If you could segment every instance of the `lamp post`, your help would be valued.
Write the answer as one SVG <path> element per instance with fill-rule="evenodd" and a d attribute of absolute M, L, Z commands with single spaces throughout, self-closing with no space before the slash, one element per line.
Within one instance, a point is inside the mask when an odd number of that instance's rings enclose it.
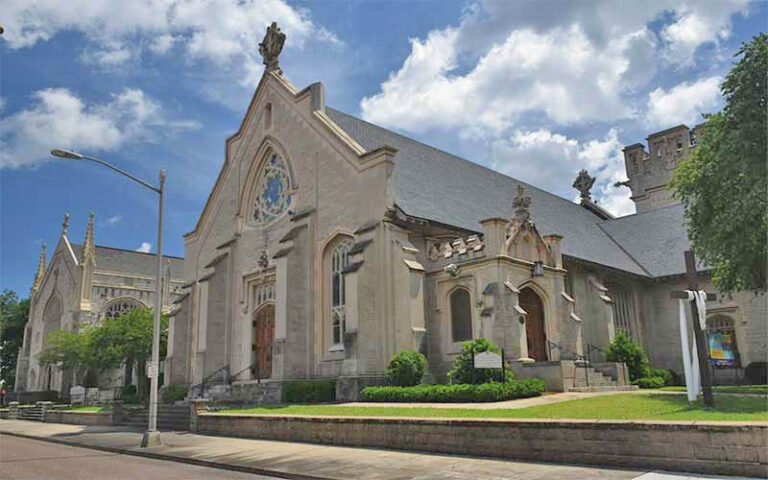
<path fill-rule="evenodd" d="M 75 160 L 89 160 L 102 165 L 126 177 L 159 194 L 158 227 L 157 233 L 155 302 L 154 313 L 152 350 L 151 361 L 149 370 L 151 381 L 148 429 L 143 435 L 141 447 L 160 445 L 160 436 L 157 430 L 157 418 L 159 371 L 160 323 L 162 303 L 162 245 L 164 186 L 166 175 L 164 168 L 159 171 L 159 186 L 156 187 L 102 160 L 72 151 L 53 149 L 51 155 L 61 158 Z"/>

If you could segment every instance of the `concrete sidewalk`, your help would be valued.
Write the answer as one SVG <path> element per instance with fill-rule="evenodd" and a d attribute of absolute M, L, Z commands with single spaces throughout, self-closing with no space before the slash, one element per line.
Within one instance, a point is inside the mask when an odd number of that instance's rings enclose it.
<path fill-rule="evenodd" d="M 355 479 L 364 480 L 399 479 L 428 480 L 513 479 L 518 480 L 539 479 L 558 480 L 594 478 L 609 480 L 628 480 L 643 477 L 647 471 L 510 461 L 359 448 L 353 448 L 199 435 L 180 432 L 162 434 L 163 446 L 146 449 L 138 448 L 142 432 L 118 427 L 81 426 L 10 420 L 0 420 L 0 434 L 12 435 L 133 455 L 137 455 L 285 478 L 321 480 Z M 4 438 L 0 435 L 0 446 Z"/>

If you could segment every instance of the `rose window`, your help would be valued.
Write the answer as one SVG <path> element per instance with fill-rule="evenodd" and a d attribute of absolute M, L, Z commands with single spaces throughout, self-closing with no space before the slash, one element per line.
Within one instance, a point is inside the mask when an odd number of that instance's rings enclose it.
<path fill-rule="evenodd" d="M 292 188 L 289 170 L 286 164 L 278 155 L 273 153 L 263 167 L 256 185 L 256 193 L 253 218 L 257 223 L 267 223 L 281 216 L 289 208 L 292 197 Z"/>

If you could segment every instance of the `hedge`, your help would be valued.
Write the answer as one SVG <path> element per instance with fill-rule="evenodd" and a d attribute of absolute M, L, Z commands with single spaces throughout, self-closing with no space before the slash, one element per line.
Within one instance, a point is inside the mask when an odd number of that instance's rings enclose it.
<path fill-rule="evenodd" d="M 651 389 L 660 388 L 665 386 L 665 382 L 664 378 L 656 376 L 650 377 L 643 377 L 636 380 L 631 383 L 638 386 L 642 389 Z"/>
<path fill-rule="evenodd" d="M 507 383 L 489 383 L 476 385 L 468 384 L 433 385 L 421 385 L 410 387 L 400 387 L 388 386 L 363 388 L 362 397 L 364 401 L 373 402 L 408 402 L 441 403 L 488 402 L 492 402 L 537 396 L 542 394 L 546 388 L 546 384 L 540 379 L 521 379 L 508 381 Z"/>
<path fill-rule="evenodd" d="M 661 377 L 664 381 L 664 386 L 669 386 L 674 385 L 674 377 L 671 371 L 664 369 L 650 368 L 647 377 Z"/>
<path fill-rule="evenodd" d="M 414 386 L 420 384 L 427 369 L 427 363 L 423 354 L 412 351 L 401 351 L 393 356 L 387 368 L 387 377 L 390 384 L 397 386 Z"/>
<path fill-rule="evenodd" d="M 282 403 L 313 403 L 334 402 L 336 399 L 336 380 L 304 380 L 302 381 L 294 381 L 284 384 L 282 388 Z"/>

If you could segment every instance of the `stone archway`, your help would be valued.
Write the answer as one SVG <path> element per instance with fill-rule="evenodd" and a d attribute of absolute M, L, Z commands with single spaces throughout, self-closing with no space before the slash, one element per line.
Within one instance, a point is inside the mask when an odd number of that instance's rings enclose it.
<path fill-rule="evenodd" d="M 548 360 L 547 349 L 547 341 L 544 317 L 544 309 L 542 300 L 536 292 L 530 288 L 523 288 L 519 294 L 519 305 L 527 312 L 526 321 L 526 330 L 528 350 L 528 356 L 539 362 Z"/>
<path fill-rule="evenodd" d="M 271 378 L 272 370 L 272 346 L 274 337 L 275 323 L 275 308 L 273 303 L 266 303 L 253 313 L 253 339 L 252 348 L 253 354 L 252 373 L 254 377 L 261 379 Z"/>

